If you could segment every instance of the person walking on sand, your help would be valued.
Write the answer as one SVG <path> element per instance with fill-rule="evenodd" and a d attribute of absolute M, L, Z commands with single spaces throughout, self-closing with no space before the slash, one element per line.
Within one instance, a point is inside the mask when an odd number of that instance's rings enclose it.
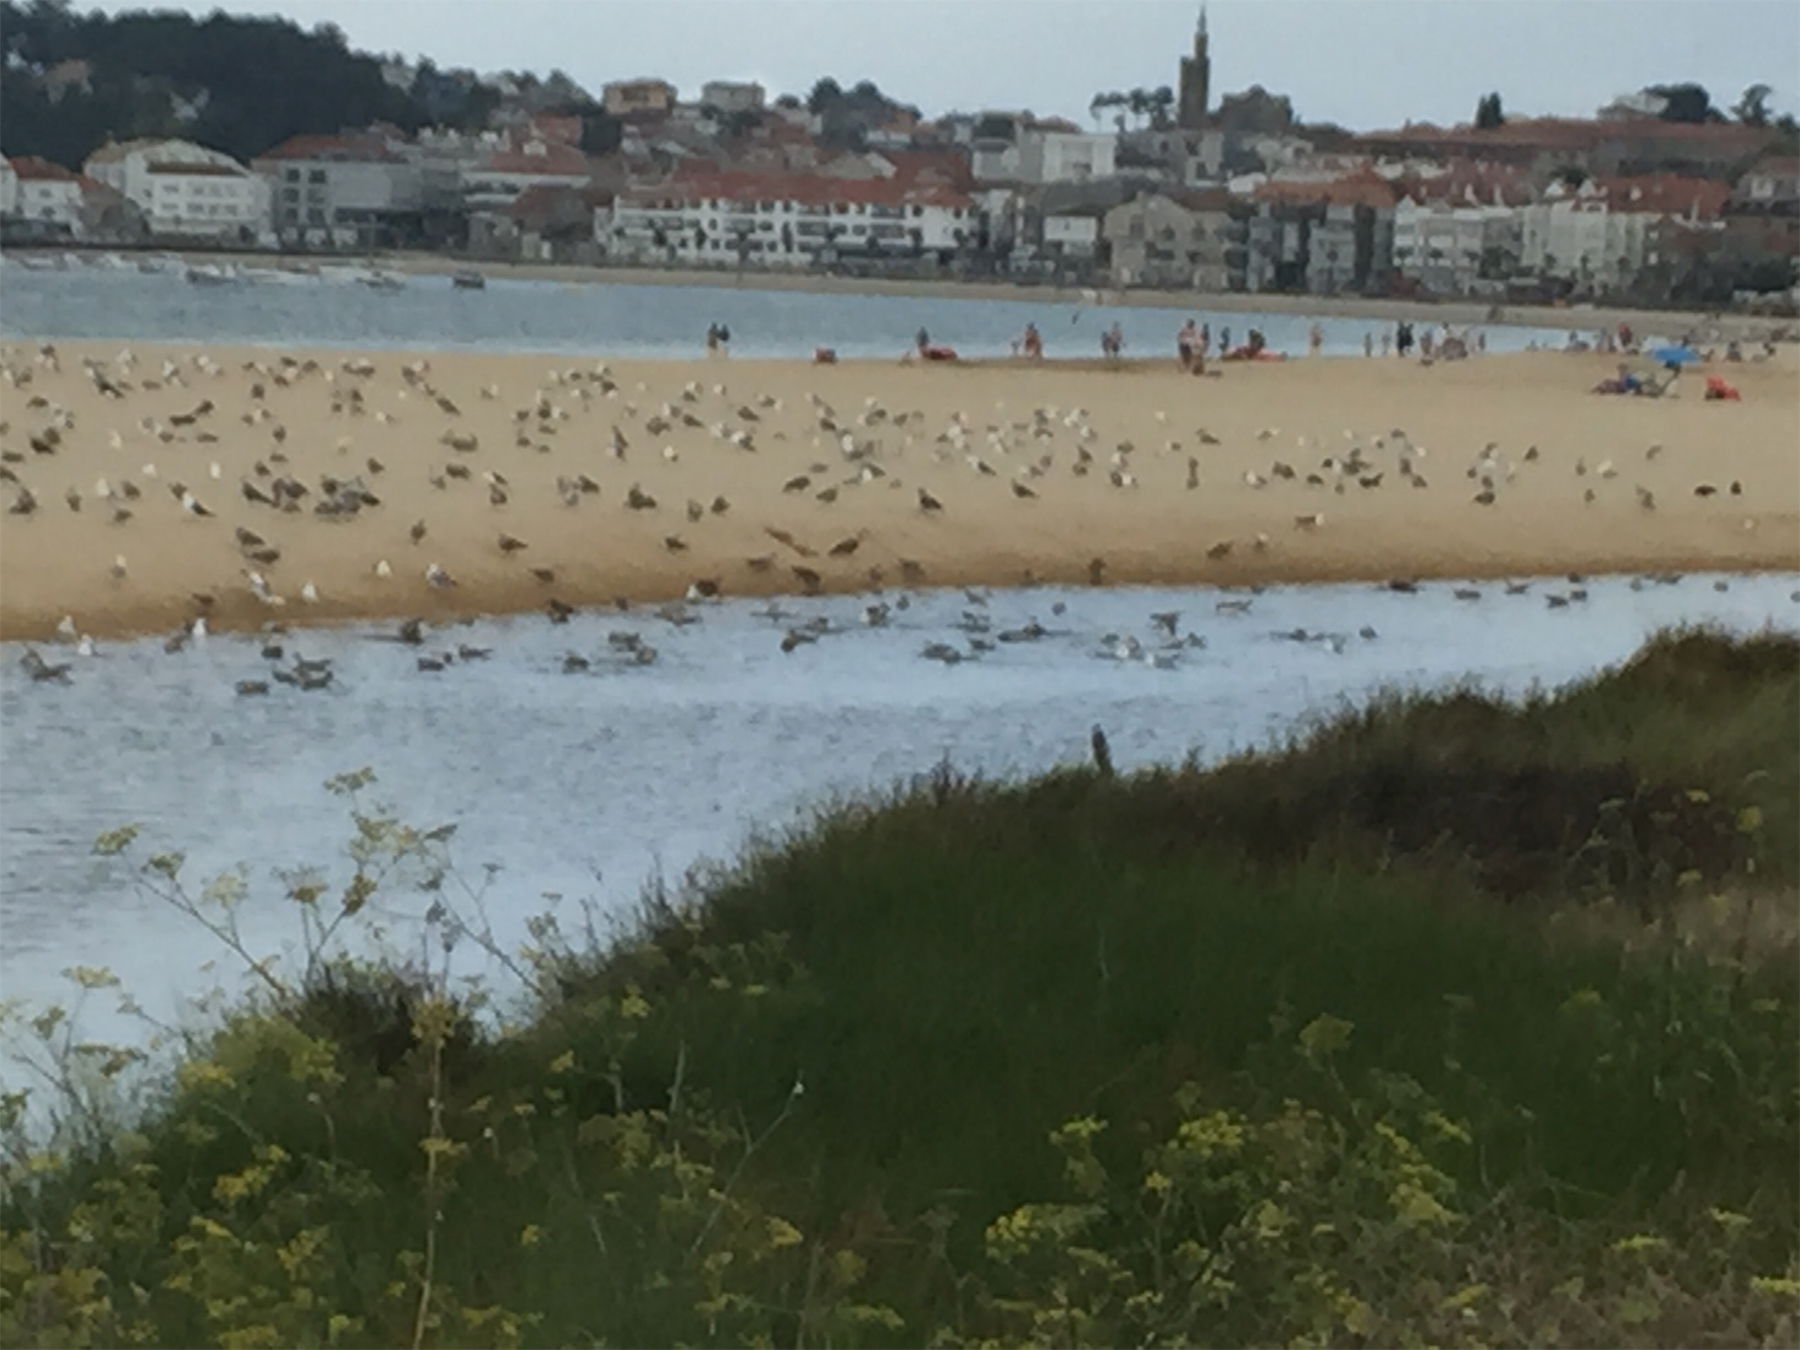
<path fill-rule="evenodd" d="M 1221 359 L 1227 356 L 1231 349 L 1230 339 L 1231 333 L 1229 326 L 1221 326 L 1219 343 Z"/>
<path fill-rule="evenodd" d="M 1043 355 L 1043 345 L 1041 336 L 1034 323 L 1027 323 L 1022 338 L 1023 355 L 1029 360 L 1041 360 Z"/>
<path fill-rule="evenodd" d="M 1315 321 L 1311 326 L 1309 332 L 1309 354 L 1315 357 L 1320 354 L 1324 339 L 1322 325 Z"/>
<path fill-rule="evenodd" d="M 1198 338 L 1193 321 L 1189 319 L 1177 333 L 1177 343 L 1179 366 L 1184 372 L 1191 371 L 1194 357 L 1194 350 Z"/>
<path fill-rule="evenodd" d="M 716 322 L 708 325 L 705 344 L 708 356 L 716 355 L 719 347 L 719 330 Z"/>
<path fill-rule="evenodd" d="M 1384 359 L 1390 356 L 1392 345 L 1392 335 L 1384 330 L 1380 338 L 1380 345 L 1381 355 Z"/>
<path fill-rule="evenodd" d="M 1210 349 L 1211 339 L 1210 323 L 1201 323 L 1197 348 L 1202 356 L 1206 355 Z"/>
<path fill-rule="evenodd" d="M 1120 359 L 1125 344 L 1121 326 L 1116 322 L 1102 334 L 1101 342 L 1102 356 L 1112 362 Z"/>
<path fill-rule="evenodd" d="M 1366 331 L 1363 342 L 1363 347 L 1366 358 L 1372 358 L 1374 354 L 1374 340 L 1372 332 Z"/>

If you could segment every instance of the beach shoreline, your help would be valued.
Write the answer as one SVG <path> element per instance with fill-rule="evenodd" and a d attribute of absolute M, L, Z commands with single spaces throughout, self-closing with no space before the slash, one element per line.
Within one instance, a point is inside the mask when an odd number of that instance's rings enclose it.
<path fill-rule="evenodd" d="M 1605 306 L 1500 305 L 1502 318 L 1488 319 L 1495 302 L 1482 299 L 1376 297 L 1255 292 L 1206 292 L 1149 288 L 1121 290 L 996 281 L 835 276 L 816 273 L 657 267 L 632 265 L 524 262 L 423 253 L 311 254 L 170 249 L 134 251 L 179 257 L 190 264 L 236 264 L 268 267 L 371 266 L 412 276 L 446 277 L 471 270 L 490 278 L 586 285 L 701 287 L 809 294 L 888 296 L 983 302 L 1000 301 L 1124 309 L 1165 308 L 1196 313 L 1283 315 L 1366 320 L 1381 329 L 1403 321 L 1461 326 L 1508 326 L 1580 332 L 1585 336 L 1626 323 L 1640 332 L 1658 332 L 1673 336 L 1695 330 L 1754 342 L 1776 332 L 1796 333 L 1796 320 L 1747 314 Z M 20 248 L 8 253 L 109 252 L 105 249 Z"/>
<path fill-rule="evenodd" d="M 734 596 L 1045 584 L 1242 586 L 1327 581 L 1800 570 L 1800 485 L 1792 440 L 1800 379 L 1795 353 L 1722 368 L 1745 392 L 1741 403 L 1703 403 L 1695 376 L 1671 399 L 1604 398 L 1586 392 L 1616 364 L 1611 356 L 1534 353 L 1441 364 L 1324 360 L 1228 366 L 1216 378 L 1192 379 L 1165 362 L 974 363 L 943 367 L 876 362 L 650 361 L 454 352 L 272 350 L 143 344 L 57 342 L 54 371 L 29 342 L 6 345 L 8 481 L 0 487 L 0 640 L 48 641 L 64 618 L 95 638 L 165 631 L 203 615 L 213 629 L 484 615 L 678 600 L 692 589 Z M 316 513 L 330 478 L 377 499 L 342 515 Z M 291 511 L 250 499 L 284 477 L 308 489 Z M 120 394 L 100 393 L 82 366 L 91 359 Z M 11 513 L 23 489 L 37 502 L 30 516 Z M 182 492 L 212 514 L 183 509 Z M 435 566 L 455 585 L 429 584 Z"/>

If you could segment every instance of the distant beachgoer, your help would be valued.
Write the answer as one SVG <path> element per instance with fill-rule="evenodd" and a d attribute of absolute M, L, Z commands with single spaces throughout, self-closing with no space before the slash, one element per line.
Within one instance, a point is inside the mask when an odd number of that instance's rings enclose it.
<path fill-rule="evenodd" d="M 1381 336 L 1380 341 L 1381 357 L 1386 358 L 1390 355 L 1392 346 L 1392 335 L 1384 331 Z"/>
<path fill-rule="evenodd" d="M 718 325 L 715 323 L 708 326 L 706 337 L 706 349 L 709 354 L 714 354 L 718 352 L 720 342 Z"/>
<path fill-rule="evenodd" d="M 1025 357 L 1031 360 L 1041 360 L 1043 355 L 1043 345 L 1041 336 L 1034 323 L 1027 323 L 1022 338 L 1022 346 Z"/>
<path fill-rule="evenodd" d="M 1178 332 L 1177 337 L 1178 358 L 1180 367 L 1183 371 L 1191 371 L 1194 358 L 1194 350 L 1199 338 L 1193 321 L 1189 319 Z"/>
<path fill-rule="evenodd" d="M 929 335 L 927 330 L 922 326 L 916 334 L 915 343 L 916 348 L 922 352 L 930 345 Z"/>
<path fill-rule="evenodd" d="M 1432 329 L 1428 326 L 1420 337 L 1418 342 L 1421 359 L 1427 361 L 1434 359 L 1436 340 Z"/>
<path fill-rule="evenodd" d="M 1365 358 L 1372 358 L 1374 354 L 1374 335 L 1370 332 L 1365 332 L 1363 343 Z"/>
<path fill-rule="evenodd" d="M 1618 339 L 1621 349 L 1629 351 L 1632 346 L 1634 333 L 1630 323 L 1621 321 L 1617 327 Z"/>
<path fill-rule="evenodd" d="M 1478 352 L 1485 353 L 1487 348 L 1487 343 L 1485 330 L 1477 331 L 1476 340 L 1476 347 Z"/>
<path fill-rule="evenodd" d="M 1101 337 L 1102 356 L 1109 360 L 1117 360 L 1121 356 L 1124 343 L 1124 337 L 1120 325 L 1115 322 Z"/>
<path fill-rule="evenodd" d="M 1210 324 L 1204 323 L 1200 326 L 1198 349 L 1203 356 L 1210 349 L 1211 337 Z"/>
<path fill-rule="evenodd" d="M 1316 322 L 1311 325 L 1309 332 L 1309 353 L 1313 356 L 1319 355 L 1324 341 L 1324 333 L 1321 325 Z"/>
<path fill-rule="evenodd" d="M 1743 358 L 1741 346 L 1737 339 L 1732 339 L 1728 342 L 1724 359 L 1728 362 L 1741 362 Z"/>
<path fill-rule="evenodd" d="M 718 330 L 719 345 L 722 352 L 728 352 L 731 337 L 729 327 L 720 323 Z"/>
<path fill-rule="evenodd" d="M 1219 346 L 1221 357 L 1231 352 L 1231 329 L 1227 326 L 1222 326 L 1220 333 Z"/>
<path fill-rule="evenodd" d="M 1414 343 L 1414 335 L 1412 326 L 1409 322 L 1403 321 L 1397 324 L 1395 335 L 1395 344 L 1397 355 L 1403 359 L 1408 358 Z"/>

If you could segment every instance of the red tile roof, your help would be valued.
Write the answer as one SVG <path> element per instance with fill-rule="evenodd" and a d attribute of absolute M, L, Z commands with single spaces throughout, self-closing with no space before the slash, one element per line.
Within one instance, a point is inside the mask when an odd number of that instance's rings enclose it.
<path fill-rule="evenodd" d="M 581 189 L 557 184 L 535 184 L 522 191 L 508 209 L 508 214 L 516 220 L 525 221 L 549 219 L 564 210 L 579 206 L 585 209 L 588 205 Z"/>
<path fill-rule="evenodd" d="M 1267 182 L 1256 188 L 1253 197 L 1260 202 L 1295 204 L 1318 204 L 1346 206 L 1366 206 L 1379 209 L 1393 207 L 1399 195 L 1393 185 L 1370 172 L 1350 175 L 1336 180 L 1321 182 Z"/>
<path fill-rule="evenodd" d="M 1479 205 L 1502 204 L 1516 206 L 1528 204 L 1535 196 L 1528 178 L 1508 167 L 1481 161 L 1458 160 L 1443 174 L 1427 177 L 1407 178 L 1397 183 L 1402 195 L 1417 203 L 1438 202 L 1460 205 L 1472 200 Z"/>
<path fill-rule="evenodd" d="M 1730 194 L 1729 185 L 1716 180 L 1668 174 L 1593 179 L 1593 185 L 1604 193 L 1609 209 L 1618 212 L 1648 212 L 1663 215 L 1694 216 L 1705 219 L 1718 218 Z"/>
<path fill-rule="evenodd" d="M 12 158 L 8 161 L 19 180 L 60 181 L 76 181 L 77 175 L 62 166 L 36 156 L 25 155 Z"/>
<path fill-rule="evenodd" d="M 811 204 L 929 205 L 950 208 L 967 208 L 972 202 L 966 194 L 945 186 L 894 179 L 849 179 L 820 174 L 796 173 L 691 172 L 685 169 L 663 184 L 645 185 L 627 190 L 626 199 L 639 204 L 663 200 L 687 202 L 717 198 L 735 202 L 789 200 Z"/>
<path fill-rule="evenodd" d="M 257 158 L 271 160 L 323 160 L 337 162 L 402 162 L 402 157 L 374 137 L 347 135 L 296 135 L 267 151 Z"/>

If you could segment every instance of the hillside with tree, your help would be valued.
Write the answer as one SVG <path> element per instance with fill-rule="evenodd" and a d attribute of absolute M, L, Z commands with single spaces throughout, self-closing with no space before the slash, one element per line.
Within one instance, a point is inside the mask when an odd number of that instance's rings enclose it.
<path fill-rule="evenodd" d="M 289 20 L 230 16 L 217 12 L 203 19 L 177 12 L 78 13 L 63 0 L 0 1 L 0 40 L 4 46 L 5 78 L 0 83 L 0 153 L 39 155 L 64 165 L 77 165 L 108 140 L 165 135 L 194 140 L 247 160 L 298 133 L 331 133 L 381 120 L 409 130 L 434 121 L 471 126 L 483 123 L 498 95 L 466 73 L 444 74 L 426 64 L 413 74 L 408 89 L 388 83 L 379 58 L 350 50 L 342 31 L 326 23 L 306 32 Z"/>

